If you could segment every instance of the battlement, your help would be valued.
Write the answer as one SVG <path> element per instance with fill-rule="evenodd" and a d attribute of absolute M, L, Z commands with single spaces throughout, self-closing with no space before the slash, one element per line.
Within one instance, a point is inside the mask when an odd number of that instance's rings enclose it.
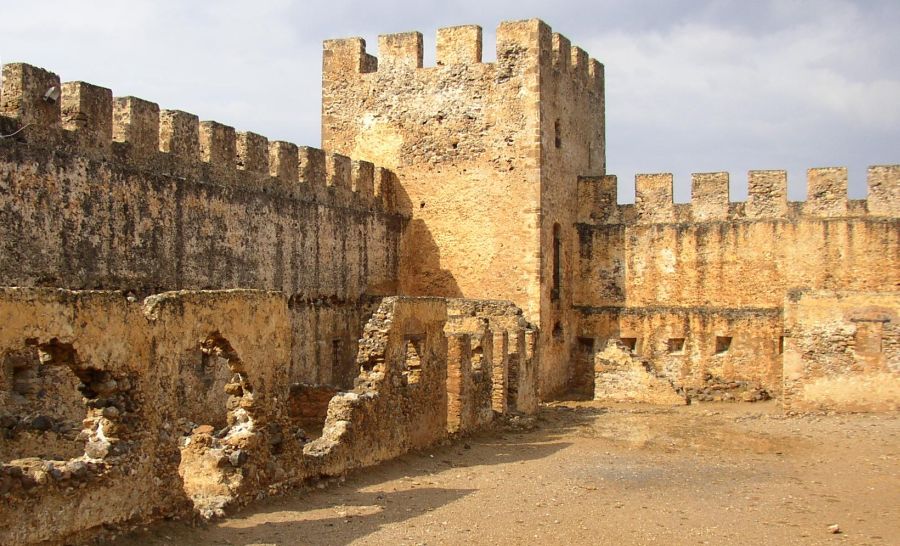
<path fill-rule="evenodd" d="M 748 199 L 744 202 L 732 202 L 729 198 L 729 174 L 725 172 L 692 174 L 692 198 L 690 203 L 676 204 L 673 200 L 673 175 L 669 173 L 639 174 L 635 176 L 635 204 L 617 205 L 617 181 L 615 176 L 581 177 L 578 184 L 579 204 L 578 218 L 580 222 L 607 224 L 655 224 L 769 219 L 788 219 L 802 217 L 900 217 L 900 165 L 869 166 L 867 177 L 868 197 L 863 200 L 852 200 L 847 197 L 848 177 L 846 167 L 810 168 L 807 173 L 807 200 L 799 202 L 788 202 L 787 197 L 787 172 L 778 170 L 750 171 L 748 177 Z"/>
<path fill-rule="evenodd" d="M 114 97 L 112 90 L 79 81 L 61 83 L 59 76 L 49 71 L 23 63 L 3 65 L 0 92 L 0 117 L 6 117 L 15 134 L 0 140 L 0 144 L 19 143 L 40 146 L 65 146 L 74 153 L 88 157 L 126 164 L 130 168 L 146 169 L 183 178 L 193 178 L 208 183 L 268 193 L 279 193 L 298 199 L 310 199 L 335 206 L 372 210 L 390 211 L 393 202 L 390 172 L 373 164 L 322 150 L 269 139 L 256 133 L 236 131 L 233 127 L 213 121 L 201 121 L 196 115 L 182 111 L 162 109 L 155 103 L 134 97 Z"/>
<path fill-rule="evenodd" d="M 436 37 L 436 67 L 423 67 L 424 48 L 423 35 L 419 32 L 409 32 L 381 35 L 378 39 L 379 57 L 367 53 L 365 40 L 359 37 L 325 40 L 323 47 L 323 74 L 326 81 L 344 78 L 349 74 L 375 74 L 379 72 L 426 70 L 437 70 L 463 65 L 472 66 L 495 67 L 497 63 L 484 63 L 482 58 L 483 44 L 481 26 L 466 25 L 438 29 Z M 600 95 L 603 91 L 603 65 L 578 47 L 573 47 L 569 39 L 555 32 L 540 19 L 501 22 L 496 34 L 496 50 L 498 63 L 521 62 L 526 64 L 546 66 L 561 76 L 582 82 L 588 91 Z"/>

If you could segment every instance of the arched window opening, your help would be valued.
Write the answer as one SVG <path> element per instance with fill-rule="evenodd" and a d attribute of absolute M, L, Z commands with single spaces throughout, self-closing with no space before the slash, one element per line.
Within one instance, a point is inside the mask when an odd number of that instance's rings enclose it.
<path fill-rule="evenodd" d="M 180 446 L 181 460 L 178 471 L 182 479 L 185 493 L 201 516 L 206 519 L 224 514 L 223 509 L 233 500 L 243 481 L 243 468 L 252 455 L 246 447 L 255 443 L 250 439 L 256 435 L 254 390 L 248 379 L 244 364 L 228 340 L 218 332 L 212 332 L 181 364 L 180 381 L 181 385 L 178 427 L 181 433 Z M 273 452 L 277 451 L 278 445 L 272 445 Z"/>
<path fill-rule="evenodd" d="M 422 353 L 424 345 L 424 335 L 408 336 L 406 339 L 405 353 L 402 374 L 405 379 L 407 385 L 411 385 L 418 384 L 421 379 L 423 367 L 422 366 Z"/>

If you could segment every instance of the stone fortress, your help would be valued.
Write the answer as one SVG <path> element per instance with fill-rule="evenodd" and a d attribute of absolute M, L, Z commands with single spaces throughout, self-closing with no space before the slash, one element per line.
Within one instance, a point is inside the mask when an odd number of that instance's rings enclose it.
<path fill-rule="evenodd" d="M 603 66 L 539 20 L 503 22 L 497 30 L 497 62 L 482 63 L 481 28 L 466 26 L 438 30 L 436 67 L 423 67 L 423 36 L 417 32 L 380 36 L 376 59 L 359 37 L 324 42 L 321 150 L 272 140 L 79 81 L 62 83 L 56 74 L 27 64 L 6 64 L 0 95 L 0 291 L 0 544 L 84 541 L 105 530 L 174 516 L 217 516 L 228 506 L 344 473 L 537 409 L 537 402 L 572 395 L 609 400 L 664 402 L 778 398 L 786 410 L 883 411 L 900 407 L 900 165 L 870 167 L 867 200 L 848 200 L 846 168 L 810 169 L 806 202 L 788 202 L 784 171 L 751 171 L 747 202 L 729 202 L 727 173 L 695 174 L 690 204 L 673 204 L 671 175 L 638 175 L 634 205 L 616 204 L 616 178 L 606 174 Z"/>

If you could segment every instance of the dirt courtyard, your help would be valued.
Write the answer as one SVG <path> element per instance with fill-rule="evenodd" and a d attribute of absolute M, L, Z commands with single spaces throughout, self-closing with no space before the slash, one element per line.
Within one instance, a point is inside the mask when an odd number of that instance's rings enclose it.
<path fill-rule="evenodd" d="M 672 544 L 900 544 L 900 423 L 896 414 L 783 417 L 775 402 L 755 404 L 697 404 L 685 407 L 611 406 L 594 403 L 570 403 L 543 407 L 532 431 L 508 427 L 350 474 L 328 486 L 263 500 L 203 528 L 171 521 L 119 539 L 115 544 L 282 545 L 305 544 Z M 828 530 L 833 523 L 839 525 L 839 534 Z"/>

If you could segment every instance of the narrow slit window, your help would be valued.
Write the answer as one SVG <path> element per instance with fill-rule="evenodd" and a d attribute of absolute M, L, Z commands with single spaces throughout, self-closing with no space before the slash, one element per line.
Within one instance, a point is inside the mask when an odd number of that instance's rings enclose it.
<path fill-rule="evenodd" d="M 563 340 L 563 328 L 561 322 L 557 321 L 554 325 L 552 332 L 554 339 L 559 341 Z"/>
<path fill-rule="evenodd" d="M 553 232 L 553 269 L 552 273 L 553 277 L 553 284 L 551 292 L 551 301 L 557 301 L 560 299 L 561 283 L 561 246 L 560 227 L 558 223 L 554 225 Z"/>
<path fill-rule="evenodd" d="M 332 374 L 336 371 L 341 369 L 343 360 L 342 341 L 340 338 L 332 339 Z"/>
<path fill-rule="evenodd" d="M 555 148 L 560 149 L 562 144 L 561 125 L 560 120 L 556 119 L 554 126 L 554 140 Z"/>

